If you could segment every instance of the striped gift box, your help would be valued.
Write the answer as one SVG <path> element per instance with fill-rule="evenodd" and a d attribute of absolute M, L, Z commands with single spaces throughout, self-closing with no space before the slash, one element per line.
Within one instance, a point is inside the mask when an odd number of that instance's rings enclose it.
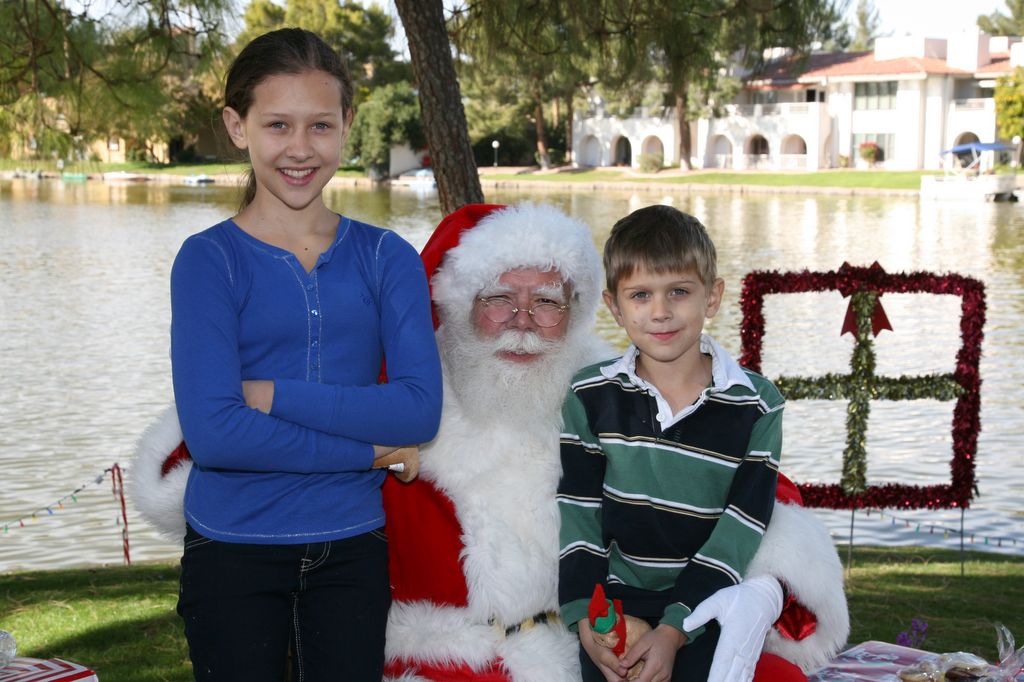
<path fill-rule="evenodd" d="M 56 658 L 46 660 L 18 657 L 0 670 L 0 682 L 97 682 L 97 676 L 92 670 L 75 663 Z"/>

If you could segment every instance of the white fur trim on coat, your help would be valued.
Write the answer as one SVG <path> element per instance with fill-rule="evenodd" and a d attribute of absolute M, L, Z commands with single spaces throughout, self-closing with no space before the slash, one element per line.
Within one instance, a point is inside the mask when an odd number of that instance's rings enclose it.
<path fill-rule="evenodd" d="M 571 633 L 560 622 L 540 626 L 505 639 L 499 644 L 498 653 L 506 670 L 510 671 L 515 682 L 575 682 L 580 679 L 577 636 Z"/>
<path fill-rule="evenodd" d="M 461 235 L 459 244 L 448 251 L 432 281 L 432 299 L 459 316 L 468 316 L 477 294 L 509 269 L 535 267 L 545 270 L 557 269 L 573 287 L 573 312 L 569 321 L 573 328 L 592 330 L 602 287 L 602 266 L 589 226 L 548 205 L 527 203 L 506 207 L 490 213 Z"/>
<path fill-rule="evenodd" d="M 143 518 L 165 536 L 179 542 L 183 541 L 185 530 L 185 521 L 183 503 L 186 483 L 192 464 L 191 460 L 181 462 L 164 476 L 160 474 L 166 458 L 184 441 L 175 408 L 173 404 L 149 426 L 138 441 L 134 458 L 128 472 L 127 491 L 132 502 Z"/>
<path fill-rule="evenodd" d="M 390 660 L 402 658 L 436 665 L 455 661 L 466 664 L 475 669 L 482 669 L 495 658 L 498 638 L 496 630 L 485 623 L 468 617 L 466 608 L 437 605 L 427 601 L 404 602 L 397 601 L 392 604 L 389 614 L 385 646 L 386 658 Z"/>
<path fill-rule="evenodd" d="M 795 641 L 784 638 L 774 629 L 770 630 L 765 641 L 764 649 L 794 663 L 806 672 L 822 667 L 838 653 L 845 644 L 850 630 L 848 609 L 844 591 L 843 568 L 833 542 L 824 525 L 809 509 L 777 502 L 767 530 L 747 572 L 747 576 L 770 575 L 779 579 L 801 604 L 810 610 L 817 619 L 816 631 L 803 640 Z"/>
<path fill-rule="evenodd" d="M 436 605 L 425 601 L 393 603 L 389 615 L 386 639 L 386 656 L 387 660 L 404 659 L 432 665 L 466 665 L 476 670 L 487 668 L 497 659 L 501 659 L 503 668 L 515 682 L 579 682 L 577 639 L 560 623 L 546 623 L 505 637 L 494 627 L 472 617 L 466 608 Z M 407 674 L 395 679 L 404 682 L 421 678 Z"/>

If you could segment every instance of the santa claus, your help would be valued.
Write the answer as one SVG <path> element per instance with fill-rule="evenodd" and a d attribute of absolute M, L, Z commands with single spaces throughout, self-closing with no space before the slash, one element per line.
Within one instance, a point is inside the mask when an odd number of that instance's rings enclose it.
<path fill-rule="evenodd" d="M 558 518 L 555 496 L 559 475 L 560 404 L 575 370 L 612 353 L 592 332 L 602 287 L 600 259 L 587 226 L 548 206 L 521 206 L 467 205 L 444 220 L 421 253 L 431 285 L 445 380 L 442 425 L 436 438 L 420 448 L 420 478 L 407 484 L 389 477 L 384 489 L 393 597 L 386 640 L 387 674 L 393 680 L 550 682 L 578 680 L 577 641 L 557 618 Z M 749 680 L 757 663 L 759 680 L 803 679 L 802 673 L 823 665 L 844 643 L 849 630 L 840 563 L 827 532 L 811 513 L 793 504 L 779 504 L 745 581 L 714 595 L 692 617 L 717 618 L 723 627 L 711 680 Z M 180 486 L 186 462 L 172 412 L 144 436 L 134 470 L 136 505 L 157 527 L 182 526 Z M 799 496 L 785 481 L 779 487 L 792 499 Z M 784 593 L 787 606 L 778 620 Z"/>

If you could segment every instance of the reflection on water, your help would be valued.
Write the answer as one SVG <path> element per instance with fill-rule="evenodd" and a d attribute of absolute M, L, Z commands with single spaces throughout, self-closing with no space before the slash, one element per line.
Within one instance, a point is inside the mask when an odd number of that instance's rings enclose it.
<path fill-rule="evenodd" d="M 128 464 L 135 438 L 169 401 L 168 276 L 174 254 L 185 237 L 230 215 L 237 199 L 232 188 L 0 180 L 0 461 L 3 473 L 0 524 L 16 523 L 0 536 L 0 571 L 121 561 L 119 509 L 111 495 L 109 479 L 89 487 L 52 516 L 44 509 L 114 463 Z M 731 353 L 739 353 L 739 291 L 742 277 L 751 270 L 833 270 L 846 261 L 859 266 L 877 261 L 888 271 L 960 272 L 986 282 L 988 310 L 982 365 L 982 432 L 979 443 L 977 496 L 965 524 L 977 537 L 1015 537 L 1019 543 L 1009 551 L 1024 553 L 1024 526 L 1019 499 L 1024 491 L 1023 364 L 1018 362 L 1024 313 L 1024 207 L 1004 204 L 964 205 L 863 197 L 565 191 L 533 189 L 489 193 L 488 200 L 506 203 L 530 200 L 551 202 L 591 225 L 599 247 L 616 218 L 649 203 L 664 202 L 702 218 L 715 239 L 727 288 L 725 305 L 708 327 Z M 949 481 L 951 403 L 924 401 L 873 404 L 868 437 L 870 482 L 925 484 Z M 846 372 L 853 339 L 839 334 L 847 301 L 834 293 L 767 296 L 763 369 L 768 376 Z M 886 294 L 882 301 L 895 330 L 877 338 L 878 373 L 893 375 L 949 372 L 959 345 L 959 298 Z M 787 406 L 783 468 L 797 481 L 838 481 L 845 437 L 845 403 L 801 400 Z M 330 189 L 327 200 L 335 209 L 359 219 L 394 228 L 420 249 L 440 216 L 435 194 L 404 190 Z M 856 543 L 922 543 L 943 538 L 857 515 Z M 174 557 L 179 550 L 157 536 L 129 509 L 133 559 Z M 915 523 L 958 527 L 959 511 L 897 513 Z M 848 513 L 820 512 L 839 540 L 848 535 Z M 599 332 L 618 346 L 625 339 L 609 316 L 601 314 Z M 22 528 L 15 521 L 40 508 L 40 517 Z"/>

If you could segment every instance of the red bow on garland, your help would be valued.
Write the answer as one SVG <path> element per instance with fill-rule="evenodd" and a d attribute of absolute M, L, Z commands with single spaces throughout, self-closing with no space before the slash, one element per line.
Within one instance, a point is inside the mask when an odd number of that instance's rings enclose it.
<path fill-rule="evenodd" d="M 856 313 L 853 306 L 852 294 L 856 291 L 847 287 L 839 287 L 843 297 L 851 297 L 846 313 L 840 335 L 850 333 L 856 337 L 857 326 Z M 880 301 L 881 295 L 879 293 L 872 314 L 872 333 L 875 337 L 883 330 L 893 330 Z M 875 276 L 881 276 L 885 274 L 884 270 L 876 260 L 869 269 Z M 840 274 L 852 267 L 845 261 L 839 270 Z"/>

